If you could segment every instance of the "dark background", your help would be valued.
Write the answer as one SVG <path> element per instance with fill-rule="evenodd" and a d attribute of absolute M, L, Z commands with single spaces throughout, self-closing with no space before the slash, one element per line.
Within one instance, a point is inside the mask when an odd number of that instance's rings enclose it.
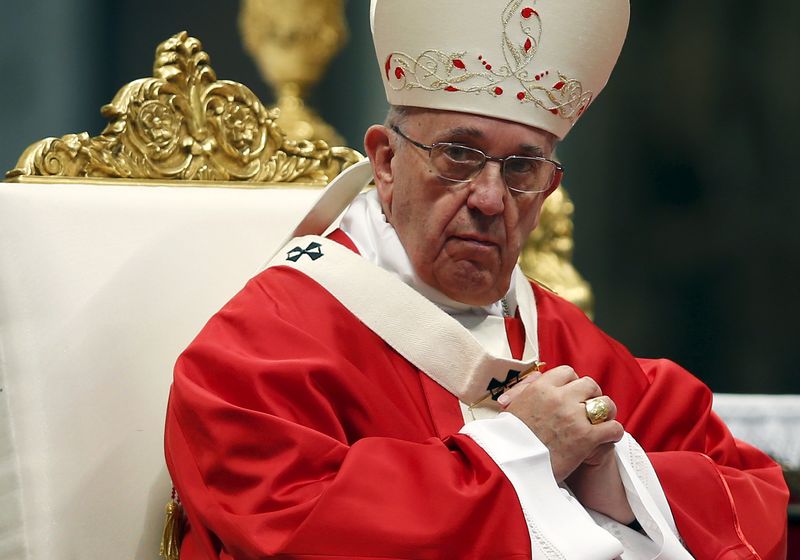
<path fill-rule="evenodd" d="M 568 171 L 564 182 L 576 202 L 576 265 L 596 291 L 596 322 L 639 356 L 672 358 L 689 368 L 718 392 L 800 393 L 798 321 L 800 314 L 800 175 L 798 171 L 800 115 L 800 3 L 784 0 L 745 2 L 741 0 L 677 0 L 670 2 L 633 2 L 629 36 L 612 81 L 558 151 Z M 266 103 L 273 99 L 242 47 L 237 28 L 237 1 L 185 0 L 4 0 L 0 15 L 0 168 L 10 169 L 25 146 L 41 138 L 82 131 L 97 135 L 105 124 L 98 111 L 125 82 L 151 75 L 154 48 L 163 40 L 183 28 L 201 40 L 219 77 L 244 82 Z M 366 126 L 383 118 L 385 103 L 369 36 L 368 0 L 350 0 L 347 7 L 352 38 L 314 93 L 313 101 L 325 117 L 358 149 Z"/>

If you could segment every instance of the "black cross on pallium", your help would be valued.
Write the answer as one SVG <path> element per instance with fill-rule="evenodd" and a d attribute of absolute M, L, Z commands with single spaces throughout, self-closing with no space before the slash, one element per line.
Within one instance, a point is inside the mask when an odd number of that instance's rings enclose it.
<path fill-rule="evenodd" d="M 496 401 L 507 389 L 509 389 L 521 381 L 520 376 L 521 372 L 516 370 L 509 370 L 505 381 L 501 382 L 493 378 L 492 379 L 487 387 L 487 391 L 490 393 L 492 400 Z"/>
<path fill-rule="evenodd" d="M 309 257 L 314 261 L 315 261 L 323 256 L 320 243 L 315 242 L 310 243 L 306 249 L 299 246 L 294 248 L 288 252 L 287 260 L 294 262 L 298 262 L 301 257 L 305 255 Z"/>

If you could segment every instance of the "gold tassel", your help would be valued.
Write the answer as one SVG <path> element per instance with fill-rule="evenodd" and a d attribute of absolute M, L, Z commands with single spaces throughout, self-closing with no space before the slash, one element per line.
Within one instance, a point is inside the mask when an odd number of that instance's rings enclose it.
<path fill-rule="evenodd" d="M 165 511 L 165 523 L 160 548 L 160 556 L 166 560 L 179 560 L 180 550 L 180 544 L 182 536 L 184 520 L 183 517 L 183 508 L 175 497 L 167 504 Z"/>

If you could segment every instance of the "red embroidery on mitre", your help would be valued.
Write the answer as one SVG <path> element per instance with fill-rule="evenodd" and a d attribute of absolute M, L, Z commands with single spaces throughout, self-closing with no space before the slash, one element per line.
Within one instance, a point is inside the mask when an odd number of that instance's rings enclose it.
<path fill-rule="evenodd" d="M 456 52 L 445 52 L 430 48 L 416 57 L 400 52 L 394 52 L 386 59 L 386 72 L 388 84 L 396 91 L 419 88 L 431 92 L 441 91 L 483 94 L 490 94 L 494 97 L 502 96 L 504 84 L 511 82 L 523 87 L 516 97 L 523 104 L 531 103 L 540 108 L 573 122 L 581 115 L 592 99 L 592 92 L 585 91 L 580 81 L 558 73 L 559 78 L 552 87 L 541 83 L 543 78 L 549 75 L 549 70 L 537 73 L 534 64 L 542 36 L 542 19 L 538 11 L 531 6 L 521 7 L 523 0 L 510 0 L 500 16 L 502 35 L 498 38 L 504 64 L 488 64 L 483 53 L 476 55 L 482 66 L 473 70 L 468 68 L 464 57 L 469 55 L 468 51 Z M 390 72 L 392 65 L 396 66 L 393 77 Z M 527 4 L 535 4 L 537 0 L 527 0 Z"/>

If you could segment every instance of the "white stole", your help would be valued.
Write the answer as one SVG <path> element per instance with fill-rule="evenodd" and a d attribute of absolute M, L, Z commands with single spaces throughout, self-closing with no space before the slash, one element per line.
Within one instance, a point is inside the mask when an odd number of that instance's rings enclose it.
<path fill-rule="evenodd" d="M 505 381 L 510 372 L 527 370 L 538 358 L 537 327 L 533 292 L 523 274 L 514 273 L 514 287 L 527 337 L 525 360 L 514 360 L 487 350 L 467 328 L 393 274 L 373 264 L 336 242 L 317 236 L 304 236 L 292 240 L 272 258 L 267 267 L 284 266 L 294 268 L 317 282 L 397 352 L 464 403 L 487 402 L 480 416 L 506 423 L 501 433 L 509 436 L 502 446 L 495 441 L 481 441 L 491 430 L 482 430 L 491 420 L 469 422 L 463 430 L 488 452 L 508 477 L 517 492 L 530 533 L 534 555 L 555 560 L 575 559 L 584 560 L 642 560 L 646 559 L 683 560 L 691 558 L 680 542 L 667 502 L 654 471 L 642 449 L 628 434 L 616 446 L 617 463 L 631 507 L 648 535 L 643 535 L 598 513 L 585 510 L 566 490 L 557 486 L 552 475 L 547 450 L 520 421 L 507 413 L 498 415 L 499 407 L 486 397 L 490 380 Z M 530 440 L 538 442 L 531 452 Z M 534 471 L 541 472 L 531 481 Z M 582 539 L 573 538 L 577 531 Z"/>
<path fill-rule="evenodd" d="M 374 265 L 340 244 L 318 236 L 305 236 L 291 240 L 266 266 L 290 266 L 315 280 L 401 355 L 465 403 L 476 403 L 486 397 L 491 379 L 504 383 L 511 372 L 528 370 L 538 358 L 537 327 L 533 291 L 522 273 L 515 274 L 514 279 L 521 317 L 527 333 L 535 333 L 528 337 L 523 361 L 488 352 L 470 331 L 396 276 Z M 503 318 L 492 317 L 489 321 Z"/>

